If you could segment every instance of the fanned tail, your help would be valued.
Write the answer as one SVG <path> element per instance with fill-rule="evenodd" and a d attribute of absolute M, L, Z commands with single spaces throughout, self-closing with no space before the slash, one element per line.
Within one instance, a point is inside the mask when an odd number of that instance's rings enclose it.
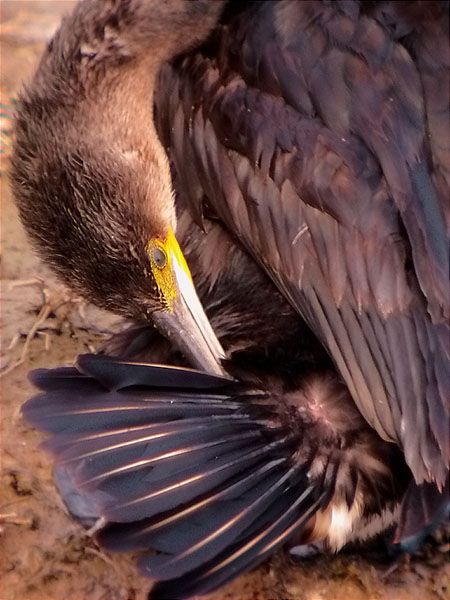
<path fill-rule="evenodd" d="M 142 574 L 160 581 L 151 593 L 151 598 L 186 598 L 195 593 L 205 593 L 216 588 L 251 566 L 257 564 L 301 527 L 329 498 L 329 474 L 311 481 L 308 471 L 313 457 L 298 457 L 299 439 L 279 415 L 275 397 L 240 382 L 187 369 L 120 361 L 103 356 L 87 355 L 79 358 L 78 367 L 35 371 L 31 379 L 43 392 L 24 405 L 23 414 L 35 426 L 51 434 L 43 446 L 54 455 L 54 476 L 57 487 L 70 512 L 87 526 L 100 519 L 106 524 L 97 534 L 99 543 L 111 551 L 147 550 L 138 563 Z"/>

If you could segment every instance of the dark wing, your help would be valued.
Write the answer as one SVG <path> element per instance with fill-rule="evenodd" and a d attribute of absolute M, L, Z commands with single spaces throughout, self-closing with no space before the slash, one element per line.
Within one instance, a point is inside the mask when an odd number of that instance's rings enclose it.
<path fill-rule="evenodd" d="M 396 441 L 403 449 L 417 482 L 434 480 L 443 485 L 448 470 L 449 440 L 448 211 L 443 183 L 448 174 L 445 138 L 448 98 L 436 93 L 438 79 L 446 76 L 447 21 L 445 11 L 431 11 L 405 32 L 396 31 L 389 13 L 370 14 L 371 4 L 362 9 L 359 3 L 271 2 L 252 4 L 224 25 L 208 48 L 163 70 L 157 104 L 160 131 L 175 163 L 179 188 L 190 194 L 192 210 L 200 222 L 205 203 L 223 221 L 261 265 L 326 346 L 362 414 L 384 439 Z M 431 36 L 437 46 L 430 49 Z"/>
<path fill-rule="evenodd" d="M 411 553 L 416 551 L 420 546 L 426 537 L 436 528 L 439 523 L 449 519 L 450 515 L 449 479 L 448 479 L 440 494 L 435 485 L 436 484 L 426 482 L 420 485 L 417 485 L 411 482 L 402 502 L 398 525 L 396 531 L 395 542 L 399 543 L 399 547 L 402 551 Z"/>
<path fill-rule="evenodd" d="M 152 598 L 185 598 L 195 593 L 204 593 L 221 585 L 252 565 L 258 563 L 290 537 L 322 506 L 327 505 L 334 491 L 337 469 L 337 460 L 320 460 L 321 468 L 313 474 L 308 472 L 316 452 L 309 443 L 302 449 L 302 436 L 293 433 L 277 419 L 276 399 L 238 383 L 189 370 L 164 368 L 156 365 L 140 365 L 91 355 L 80 357 L 79 367 L 34 372 L 33 381 L 43 391 L 24 406 L 23 413 L 30 422 L 51 434 L 44 446 L 55 456 L 54 479 L 69 511 L 87 526 L 100 521 L 99 542 L 109 550 L 154 550 L 140 559 L 141 572 L 146 576 L 169 581 L 158 584 Z M 111 373 L 115 374 L 111 387 L 100 383 L 110 380 Z M 166 377 L 171 370 L 174 378 L 170 381 Z M 185 388 L 179 387 L 185 376 Z M 357 484 L 349 481 L 350 490 Z"/>

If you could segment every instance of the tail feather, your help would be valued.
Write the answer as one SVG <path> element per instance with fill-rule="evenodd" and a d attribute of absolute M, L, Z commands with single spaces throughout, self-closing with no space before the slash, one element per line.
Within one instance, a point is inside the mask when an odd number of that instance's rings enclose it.
<path fill-rule="evenodd" d="M 33 380 L 43 392 L 25 404 L 24 415 L 35 425 L 51 434 L 44 447 L 55 456 L 54 480 L 71 513 L 87 525 L 101 518 L 106 525 L 97 533 L 98 543 L 113 551 L 146 551 L 139 561 L 141 573 L 160 580 L 150 598 L 186 598 L 195 593 L 205 593 L 218 587 L 245 569 L 259 562 L 285 541 L 332 498 L 336 480 L 337 466 L 334 461 L 323 462 L 323 471 L 311 477 L 310 468 L 318 450 L 315 443 L 308 443 L 301 452 L 303 427 L 293 428 L 290 419 L 281 416 L 278 398 L 235 381 L 190 370 L 124 362 L 105 357 L 88 356 L 79 358 L 79 370 L 68 368 L 34 373 Z"/>
<path fill-rule="evenodd" d="M 279 477 L 277 471 L 280 464 L 284 459 L 279 458 L 261 466 L 257 469 L 229 481 L 227 486 L 214 490 L 183 508 L 165 513 L 152 519 L 147 519 L 131 524 L 110 524 L 99 533 L 99 542 L 109 550 L 116 551 L 133 551 L 151 548 L 161 552 L 172 553 L 185 552 L 187 548 L 206 538 L 225 524 L 235 514 L 239 514 L 254 502 L 255 497 L 269 489 Z"/>
<path fill-rule="evenodd" d="M 97 390 L 101 387 L 96 381 L 84 375 L 76 367 L 60 367 L 52 369 L 37 369 L 31 372 L 29 376 L 30 381 L 37 387 L 44 391 L 61 390 L 62 386 L 67 389 L 71 388 L 81 390 L 83 385 L 86 384 L 87 389 L 91 389 L 94 385 Z"/>
<path fill-rule="evenodd" d="M 226 377 L 216 376 L 192 369 L 162 365 L 152 365 L 152 369 L 148 370 L 148 364 L 116 359 L 112 361 L 108 356 L 88 354 L 80 356 L 77 361 L 81 372 L 94 378 L 110 390 L 121 389 L 131 386 L 144 386 L 154 388 L 162 387 L 166 388 L 203 389 L 229 387 L 239 389 L 239 384 Z"/>
<path fill-rule="evenodd" d="M 150 547 L 165 554 L 143 557 L 140 562 L 140 567 L 143 573 L 156 579 L 166 580 L 180 577 L 199 568 L 213 557 L 225 551 L 232 544 L 238 543 L 244 532 L 257 524 L 258 529 L 266 512 L 273 512 L 274 505 L 278 500 L 277 496 L 286 480 L 286 474 L 281 475 L 275 471 L 237 502 L 228 502 L 223 506 L 216 502 L 207 509 L 201 511 L 201 519 L 196 519 L 194 515 L 189 515 L 175 526 L 160 528 L 157 548 L 152 541 Z M 180 535 L 183 542 L 176 551 L 171 541 Z"/>
<path fill-rule="evenodd" d="M 153 575 L 152 566 L 161 581 L 155 585 L 149 596 L 149 600 L 161 600 L 189 598 L 192 594 L 205 594 L 210 592 L 234 578 L 237 574 L 259 563 L 294 534 L 315 512 L 321 504 L 323 493 L 318 492 L 311 487 L 306 488 L 299 496 L 299 490 L 294 486 L 275 502 L 266 518 L 258 523 L 258 527 L 251 528 L 245 537 L 240 537 L 236 543 L 197 569 L 190 572 L 188 577 L 173 578 L 168 581 L 163 581 L 171 574 L 165 572 L 165 561 L 160 557 L 148 557 L 140 559 L 140 567 L 145 572 L 147 566 L 148 574 Z"/>
<path fill-rule="evenodd" d="M 156 424 L 197 417 L 208 418 L 216 418 L 220 415 L 231 415 L 230 420 L 237 417 L 239 411 L 244 409 L 243 404 L 225 396 L 202 393 L 200 398 L 185 392 L 176 394 L 151 390 L 147 391 L 109 391 L 98 387 L 97 381 L 88 381 L 80 377 L 80 388 L 70 379 L 66 387 L 64 380 L 59 389 L 51 390 L 30 400 L 23 408 L 24 416 L 37 427 L 54 434 L 62 434 L 66 440 L 68 434 L 107 432 L 116 428 L 138 426 L 143 423 Z M 57 385 L 53 379 L 49 385 Z"/>
<path fill-rule="evenodd" d="M 274 447 L 270 445 L 264 445 L 253 449 L 249 449 L 244 452 L 240 449 L 220 456 L 210 465 L 201 465 L 178 474 L 174 477 L 161 480 L 152 485 L 151 473 L 145 473 L 142 481 L 138 483 L 137 478 L 133 478 L 129 486 L 122 480 L 118 486 L 99 486 L 95 491 L 107 491 L 111 496 L 111 502 L 101 507 L 105 517 L 113 521 L 136 520 L 171 509 L 189 502 L 215 488 L 222 485 L 226 485 L 228 480 L 240 473 L 256 468 L 262 460 L 268 460 Z"/>

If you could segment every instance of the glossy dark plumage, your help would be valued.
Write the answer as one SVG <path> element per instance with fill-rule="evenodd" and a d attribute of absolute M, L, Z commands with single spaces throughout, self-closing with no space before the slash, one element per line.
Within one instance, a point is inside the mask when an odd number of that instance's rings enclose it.
<path fill-rule="evenodd" d="M 442 516 L 448 499 L 448 412 L 449 353 L 448 340 L 448 135 L 448 96 L 440 93 L 448 74 L 448 36 L 445 6 L 439 3 L 288 2 L 230 3 L 208 43 L 163 68 L 155 98 L 158 129 L 173 163 L 181 213 L 177 229 L 205 306 L 223 344 L 233 355 L 227 367 L 243 381 L 232 383 L 179 371 L 181 390 L 157 381 L 161 370 L 89 357 L 81 358 L 80 370 L 40 373 L 36 382 L 46 391 L 25 408 L 30 419 L 53 435 L 48 446 L 55 453 L 57 484 L 72 512 L 82 519 L 102 517 L 111 522 L 98 538 L 112 549 L 157 549 L 161 554 L 140 561 L 145 573 L 167 581 L 157 585 L 152 598 L 184 597 L 212 589 L 258 561 L 295 532 L 299 544 L 319 541 L 334 548 L 353 538 L 364 538 L 397 522 L 397 542 L 407 541 Z M 173 350 L 143 328 L 127 351 L 173 361 Z M 121 444 L 110 448 L 107 432 L 114 431 L 124 402 L 134 429 L 111 434 Z M 161 443 L 139 437 L 148 429 L 167 434 Z M 185 377 L 211 383 L 213 391 L 193 387 Z M 165 488 L 198 476 L 180 493 Z M 160 465 L 144 463 L 159 453 L 180 452 L 164 457 Z M 245 465 L 235 461 L 238 453 L 256 450 Z M 133 291 L 114 281 L 119 293 L 133 301 Z M 205 478 L 201 475 L 213 465 L 229 465 Z M 301 318 L 306 321 L 332 358 L 328 358 Z M 52 255 L 62 269 L 68 269 L 63 257 Z M 202 434 L 189 421 L 194 412 Z M 117 341 L 123 353 L 130 337 Z M 92 409 L 89 421 L 82 414 L 83 407 Z M 81 269 L 78 273 L 82 287 L 88 285 Z M 110 214 L 109 226 L 122 215 Z M 192 219 L 207 229 L 203 235 Z M 222 452 L 210 452 L 217 442 Z M 232 521 L 242 509 L 242 520 Z"/>
<path fill-rule="evenodd" d="M 162 135 L 175 166 L 179 186 L 189 194 L 191 210 L 200 223 L 205 205 L 218 216 L 268 274 L 328 349 L 362 414 L 383 438 L 400 444 L 417 481 L 446 481 L 449 459 L 449 378 L 448 187 L 450 180 L 448 160 L 448 94 L 438 91 L 448 87 L 448 27 L 446 3 L 388 3 L 251 2 L 217 29 L 214 39 L 206 47 L 163 69 L 156 99 Z"/>

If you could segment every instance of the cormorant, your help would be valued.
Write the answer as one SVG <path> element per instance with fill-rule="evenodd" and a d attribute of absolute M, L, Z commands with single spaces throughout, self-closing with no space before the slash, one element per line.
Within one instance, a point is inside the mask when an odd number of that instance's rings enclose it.
<path fill-rule="evenodd" d="M 117 355 L 130 357 L 127 361 L 92 355 L 80 357 L 76 368 L 35 371 L 32 380 L 44 392 L 26 404 L 23 411 L 29 421 L 52 435 L 44 446 L 55 458 L 54 480 L 71 514 L 88 527 L 98 527 L 97 542 L 111 551 L 156 550 L 157 555 L 145 553 L 138 562 L 141 574 L 161 580 L 151 591 L 149 599 L 185 598 L 213 590 L 262 559 L 286 541 L 295 546 L 312 544 L 325 550 L 336 550 L 349 541 L 359 542 L 391 530 L 400 517 L 402 500 L 412 477 L 398 446 L 382 441 L 359 413 L 325 350 L 255 262 L 232 241 L 219 223 L 208 223 L 208 233 L 203 232 L 191 221 L 189 213 L 181 208 L 178 233 L 208 315 L 229 357 L 226 367 L 240 382 L 186 370 L 129 361 L 137 356 L 170 363 L 180 360 L 154 329 L 142 324 L 112 339 Z M 415 526 L 424 524 L 422 513 L 415 511 Z M 208 268 L 213 257 L 214 271 Z M 410 527 L 401 534 L 410 535 Z"/>
<path fill-rule="evenodd" d="M 26 408 L 31 420 L 57 435 L 49 443 L 56 455 L 58 485 L 72 512 L 126 522 L 110 525 L 100 537 L 105 544 L 126 548 L 155 548 L 162 553 L 141 563 L 148 573 L 170 581 L 156 587 L 160 598 L 208 591 L 260 559 L 297 528 L 301 543 L 319 539 L 336 548 L 354 534 L 364 537 L 369 522 L 399 521 L 398 540 L 408 538 L 431 523 L 444 507 L 448 474 L 448 206 L 448 95 L 443 93 L 448 76 L 447 10 L 442 3 L 278 2 L 229 3 L 221 17 L 217 3 L 149 3 L 127 0 L 82 4 L 64 24 L 45 54 L 33 83 L 20 101 L 12 179 L 22 218 L 44 255 L 70 285 L 97 303 L 133 317 L 165 315 L 174 287 L 160 282 L 155 246 L 168 258 L 164 243 L 174 222 L 167 166 L 150 125 L 152 88 L 161 63 L 200 42 L 220 19 L 208 41 L 163 67 L 155 96 L 158 130 L 174 164 L 175 186 L 187 196 L 190 216 L 203 226 L 208 218 L 218 219 L 254 261 L 243 255 L 260 285 L 253 294 L 258 304 L 246 308 L 271 333 L 277 341 L 264 356 L 240 356 L 228 365 L 242 383 L 183 371 L 166 371 L 94 357 L 80 358 L 80 369 L 40 374 L 35 379 L 48 392 Z M 214 307 L 238 301 L 236 343 L 249 344 L 245 321 L 248 280 L 211 251 L 197 257 Z M 336 366 L 312 342 L 314 369 L 295 345 L 305 329 L 299 315 L 308 323 Z M 219 344 L 202 356 L 177 340 L 193 363 L 218 372 Z M 111 438 L 120 441 L 117 452 L 104 452 L 124 400 L 130 417 Z M 145 441 L 144 462 L 162 451 L 164 470 L 140 465 L 133 451 Z M 203 10 L 215 12 L 201 33 L 193 32 L 192 20 Z M 136 436 L 148 426 L 162 436 L 162 444 Z M 270 370 L 276 348 L 290 367 Z M 83 389 L 92 420 L 87 420 L 77 402 Z M 216 461 L 219 467 L 205 479 L 205 464 Z M 264 269 L 281 294 L 267 284 L 257 265 Z M 234 285 L 217 292 L 229 271 Z M 224 311 L 225 332 L 233 331 L 232 318 Z M 156 193 L 152 209 L 143 183 Z M 194 449 L 196 419 L 203 433 Z M 186 47 L 176 45 L 184 25 Z M 180 494 L 179 481 L 191 482 Z M 100 459 L 86 457 L 94 448 Z M 176 413 L 175 428 L 167 427 Z"/>

